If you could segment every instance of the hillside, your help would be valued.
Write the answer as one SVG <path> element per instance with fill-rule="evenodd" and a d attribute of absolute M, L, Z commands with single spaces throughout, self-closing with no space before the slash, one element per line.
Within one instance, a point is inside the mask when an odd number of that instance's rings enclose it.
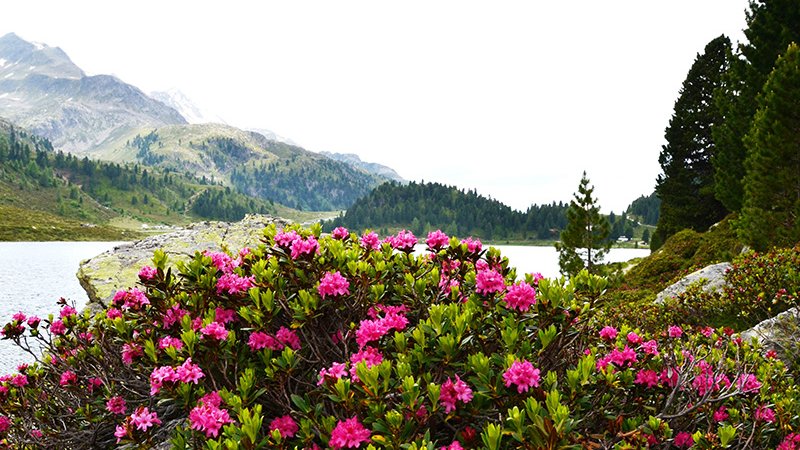
<path fill-rule="evenodd" d="M 293 218 L 296 212 L 264 200 L 247 196 L 203 178 L 197 179 L 192 173 L 181 173 L 167 169 L 146 168 L 139 165 L 96 161 L 54 151 L 50 142 L 0 119 L 0 240 L 39 239 L 117 239 L 142 229 L 141 225 L 182 225 L 203 219 L 226 220 L 239 220 L 247 213 L 269 213 Z"/>
<path fill-rule="evenodd" d="M 181 172 L 201 174 L 206 180 L 222 183 L 250 196 L 266 199 L 295 209 L 319 211 L 345 209 L 358 198 L 366 194 L 385 179 L 298 147 L 269 139 L 260 134 L 221 124 L 192 124 L 136 129 L 93 150 L 90 154 L 95 158 L 119 162 L 134 161 L 144 164 Z"/>
<path fill-rule="evenodd" d="M 87 76 L 61 49 L 25 41 L 12 33 L 0 37 L 0 109 L 5 117 L 36 134 L 47 138 L 60 150 L 79 153 L 93 148 L 135 127 L 186 123 L 185 119 L 175 110 L 149 97 L 137 88 L 108 75 Z"/>

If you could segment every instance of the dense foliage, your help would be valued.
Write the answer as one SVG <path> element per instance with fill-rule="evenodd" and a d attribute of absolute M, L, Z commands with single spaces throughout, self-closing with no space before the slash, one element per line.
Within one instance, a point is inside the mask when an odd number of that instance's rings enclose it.
<path fill-rule="evenodd" d="M 715 147 L 712 135 L 712 126 L 720 122 L 722 117 L 713 103 L 713 92 L 720 87 L 722 77 L 729 65 L 730 39 L 721 35 L 706 46 L 703 54 L 698 56 L 684 81 L 665 135 L 667 143 L 662 147 L 659 160 L 663 173 L 657 177 L 656 192 L 661 201 L 655 244 L 664 242 L 668 237 L 685 228 L 702 231 L 726 216 L 727 210 L 715 197 L 713 171 L 711 160 Z"/>
<path fill-rule="evenodd" d="M 715 102 L 724 120 L 714 125 L 713 134 L 717 149 L 712 160 L 714 166 L 716 194 L 729 211 L 739 211 L 743 205 L 744 190 L 742 182 L 746 173 L 744 162 L 748 154 L 744 144 L 744 136 L 750 131 L 758 105 L 757 98 L 774 66 L 778 56 L 784 54 L 790 43 L 800 41 L 800 3 L 794 0 L 751 0 L 747 18 L 747 26 L 744 31 L 747 40 L 739 45 L 738 50 L 731 61 L 731 66 L 724 76 L 722 85 L 715 95 Z"/>
<path fill-rule="evenodd" d="M 40 362 L 1 378 L 0 435 L 11 448 L 110 448 L 131 443 L 148 448 L 168 438 L 174 448 L 346 448 L 427 449 L 624 448 L 791 447 L 791 428 L 798 411 L 798 387 L 779 361 L 764 357 L 735 336 L 709 328 L 690 329 L 667 323 L 654 334 L 609 323 L 596 327 L 591 319 L 607 282 L 584 271 L 567 284 L 527 273 L 521 281 L 495 250 L 484 251 L 478 241 L 451 239 L 439 231 L 428 234 L 428 255 L 415 256 L 409 251 L 417 239 L 406 231 L 380 242 L 374 232 L 358 236 L 341 229 L 321 239 L 315 230 L 266 230 L 264 244 L 234 253 L 198 253 L 193 260 L 170 267 L 163 252 L 138 274 L 143 287 L 118 292 L 109 306 L 92 318 L 64 303 L 58 315 L 42 319 L 19 313 L 3 330 L 4 337 L 25 346 L 27 339 L 40 339 L 49 350 Z"/>
<path fill-rule="evenodd" d="M 600 215 L 597 199 L 593 197 L 594 186 L 589 186 L 589 179 L 584 171 L 581 181 L 567 212 L 567 225 L 560 235 L 560 241 L 555 244 L 559 254 L 559 264 L 561 273 L 572 277 L 583 269 L 587 269 L 591 273 L 597 273 L 604 256 L 609 250 L 611 244 L 608 240 L 611 230 L 611 226 L 607 218 Z"/>
<path fill-rule="evenodd" d="M 484 197 L 473 190 L 467 191 L 438 183 L 412 182 L 405 184 L 393 182 L 383 184 L 348 208 L 344 215 L 326 224 L 326 230 L 341 226 L 358 229 L 371 228 L 385 232 L 406 228 L 420 235 L 423 230 L 437 228 L 451 234 L 470 235 L 486 239 L 554 239 L 566 224 L 566 205 L 561 203 L 546 205 L 532 205 L 525 214 L 515 210 L 496 200 Z"/>
<path fill-rule="evenodd" d="M 764 87 L 751 130 L 745 137 L 745 146 L 748 153 L 745 161 L 746 175 L 744 181 L 744 200 L 739 222 L 740 236 L 756 249 L 765 250 L 773 246 L 785 247 L 800 242 L 800 142 L 797 137 L 800 123 L 800 50 L 796 44 L 792 44 L 776 64 Z"/>

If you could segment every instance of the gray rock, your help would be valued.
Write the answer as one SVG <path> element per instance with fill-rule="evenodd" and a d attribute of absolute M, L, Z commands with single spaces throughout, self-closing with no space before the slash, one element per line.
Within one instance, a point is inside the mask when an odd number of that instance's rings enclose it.
<path fill-rule="evenodd" d="M 236 251 L 246 246 L 256 246 L 262 237 L 264 228 L 273 223 L 280 229 L 292 222 L 285 219 L 261 215 L 247 215 L 242 221 L 233 223 L 221 222 L 202 222 L 193 224 L 182 230 L 150 237 L 136 242 L 122 245 L 81 263 L 77 276 L 89 299 L 89 308 L 104 308 L 109 300 L 117 290 L 130 288 L 136 285 L 140 268 L 145 265 L 151 265 L 154 251 L 160 249 L 166 253 L 172 263 L 178 260 L 188 260 L 198 251 L 210 250 L 217 251 L 224 245 L 231 251 Z"/>
<path fill-rule="evenodd" d="M 697 283 L 703 283 L 703 291 L 708 293 L 721 292 L 726 284 L 725 277 L 725 273 L 732 265 L 728 262 L 724 262 L 705 267 L 688 275 L 665 289 L 658 294 L 654 303 L 661 304 L 668 298 L 673 298 L 687 290 L 688 287 Z"/>
<path fill-rule="evenodd" d="M 800 340 L 800 310 L 796 307 L 783 312 L 772 318 L 762 321 L 754 327 L 741 333 L 741 337 L 746 340 L 756 339 L 763 347 L 775 349 L 780 354 L 789 351 L 797 352 L 798 340 Z M 787 344 L 791 347 L 787 349 Z"/>

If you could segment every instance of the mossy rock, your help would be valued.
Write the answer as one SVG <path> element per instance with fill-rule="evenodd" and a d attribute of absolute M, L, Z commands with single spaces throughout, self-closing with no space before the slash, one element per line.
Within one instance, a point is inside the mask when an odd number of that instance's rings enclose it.
<path fill-rule="evenodd" d="M 160 249 L 164 251 L 172 262 L 189 259 L 198 251 L 218 251 L 224 247 L 234 251 L 246 246 L 259 242 L 263 235 L 264 228 L 273 223 L 280 228 L 290 223 L 287 219 L 261 215 L 248 215 L 242 221 L 233 223 L 221 222 L 203 222 L 192 224 L 181 230 L 151 237 L 131 243 L 122 245 L 81 263 L 77 276 L 89 299 L 89 307 L 96 305 L 105 307 L 109 298 L 118 290 L 135 286 L 138 280 L 138 271 L 142 266 L 151 264 L 154 251 Z"/>

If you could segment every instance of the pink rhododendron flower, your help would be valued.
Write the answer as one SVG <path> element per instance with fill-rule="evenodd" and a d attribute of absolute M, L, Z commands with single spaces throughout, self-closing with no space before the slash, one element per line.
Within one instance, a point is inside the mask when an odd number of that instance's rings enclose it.
<path fill-rule="evenodd" d="M 257 351 L 266 348 L 276 351 L 284 349 L 284 344 L 283 344 L 273 337 L 263 332 L 252 332 L 248 341 L 248 345 L 252 351 Z"/>
<path fill-rule="evenodd" d="M 609 340 L 615 340 L 618 334 L 618 330 L 615 328 L 611 326 L 606 326 L 601 329 L 599 335 L 602 339 Z"/>
<path fill-rule="evenodd" d="M 136 288 L 133 288 L 128 291 L 117 291 L 113 299 L 113 304 L 118 305 L 122 304 L 123 309 L 133 309 L 135 310 L 151 303 L 143 292 Z"/>
<path fill-rule="evenodd" d="M 212 263 L 217 269 L 225 274 L 229 274 L 233 272 L 233 269 L 239 266 L 240 262 L 237 258 L 237 260 L 232 259 L 227 253 L 221 252 L 214 252 L 206 250 L 203 255 L 210 257 L 212 259 Z"/>
<path fill-rule="evenodd" d="M 77 376 L 74 372 L 67 370 L 61 374 L 59 383 L 61 386 L 65 386 L 77 384 Z"/>
<path fill-rule="evenodd" d="M 729 414 L 727 412 L 727 408 L 724 406 L 720 406 L 713 414 L 713 420 L 716 422 L 721 422 L 729 418 Z"/>
<path fill-rule="evenodd" d="M 0 415 L 0 433 L 4 433 L 5 432 L 11 427 L 12 423 L 10 419 L 6 416 L 4 415 Z"/>
<path fill-rule="evenodd" d="M 791 433 L 785 437 L 783 441 L 779 444 L 776 450 L 800 450 L 800 433 Z"/>
<path fill-rule="evenodd" d="M 125 414 L 126 408 L 126 401 L 122 397 L 118 396 L 114 396 L 109 399 L 106 403 L 106 410 L 114 414 L 118 414 L 120 415 Z"/>
<path fill-rule="evenodd" d="M 694 440 L 691 434 L 687 432 L 680 432 L 675 436 L 674 441 L 675 446 L 679 448 L 688 448 L 694 445 Z"/>
<path fill-rule="evenodd" d="M 175 371 L 177 377 L 181 382 L 188 383 L 192 383 L 197 384 L 200 378 L 202 378 L 205 376 L 201 368 L 197 365 L 192 363 L 191 357 L 185 360 L 182 365 L 176 368 Z"/>
<path fill-rule="evenodd" d="M 142 280 L 150 280 L 156 276 L 157 274 L 157 269 L 154 268 L 149 266 L 143 266 L 138 273 L 138 277 Z"/>
<path fill-rule="evenodd" d="M 57 320 L 53 321 L 50 327 L 50 332 L 54 335 L 63 335 L 66 331 L 66 327 L 62 321 L 60 320 Z"/>
<path fill-rule="evenodd" d="M 341 275 L 339 271 L 334 272 L 329 272 L 324 275 L 319 284 L 318 291 L 321 297 L 345 295 L 349 294 L 349 281 Z"/>
<path fill-rule="evenodd" d="M 440 450 L 464 450 L 463 448 L 457 440 L 454 440 L 450 445 L 441 447 Z"/>
<path fill-rule="evenodd" d="M 496 292 L 502 292 L 505 288 L 505 283 L 504 279 L 500 273 L 493 269 L 479 270 L 476 276 L 476 292 L 486 295 Z"/>
<path fill-rule="evenodd" d="M 235 310 L 222 308 L 218 306 L 215 310 L 215 321 L 220 323 L 225 324 L 235 321 L 237 317 L 237 313 Z"/>
<path fill-rule="evenodd" d="M 755 419 L 758 421 L 763 421 L 769 423 L 774 423 L 776 419 L 774 411 L 770 408 L 765 406 L 760 406 L 757 410 L 755 414 Z"/>
<path fill-rule="evenodd" d="M 615 348 L 610 352 L 609 356 L 612 362 L 618 366 L 622 367 L 626 364 L 631 367 L 637 360 L 637 355 L 635 351 L 626 345 L 622 351 L 616 348 Z"/>
<path fill-rule="evenodd" d="M 659 352 L 658 351 L 658 345 L 656 341 L 654 340 L 649 340 L 651 341 L 644 342 L 641 347 L 642 347 L 642 351 L 647 354 L 655 356 L 658 356 Z"/>
<path fill-rule="evenodd" d="M 59 315 L 62 319 L 77 315 L 77 310 L 73 307 L 69 305 L 66 305 L 61 308 Z"/>
<path fill-rule="evenodd" d="M 637 345 L 642 344 L 643 340 L 639 335 L 634 332 L 629 332 L 626 337 L 628 342 L 632 345 Z"/>
<path fill-rule="evenodd" d="M 34 328 L 38 327 L 39 324 L 41 320 L 38 316 L 32 316 L 27 319 L 27 323 L 29 327 Z"/>
<path fill-rule="evenodd" d="M 760 389 L 761 385 L 756 376 L 752 374 L 741 374 L 737 379 L 736 384 L 739 390 L 743 392 L 752 392 Z"/>
<path fill-rule="evenodd" d="M 778 357 L 778 356 L 777 352 L 773 349 L 771 349 L 767 351 L 765 355 L 765 358 L 770 359 L 774 359 Z"/>
<path fill-rule="evenodd" d="M 222 399 L 218 392 L 219 391 L 212 391 L 199 399 L 198 404 L 202 403 L 210 405 L 215 407 L 219 407 L 222 403 Z"/>
<path fill-rule="evenodd" d="M 276 337 L 279 342 L 291 348 L 296 351 L 301 348 L 301 343 L 296 331 L 289 329 L 285 327 L 281 327 L 276 334 Z"/>
<path fill-rule="evenodd" d="M 360 239 L 360 244 L 363 248 L 367 249 L 376 250 L 380 249 L 381 243 L 378 235 L 374 232 L 369 232 L 363 234 Z"/>
<path fill-rule="evenodd" d="M 29 382 L 27 376 L 22 374 L 16 374 L 11 378 L 10 383 L 18 387 L 23 387 L 29 384 Z"/>
<path fill-rule="evenodd" d="M 301 236 L 294 230 L 290 230 L 292 231 L 286 232 L 282 231 L 277 233 L 274 237 L 274 243 L 282 247 L 288 248 L 296 240 L 301 239 Z"/>
<path fill-rule="evenodd" d="M 217 322 L 211 322 L 200 330 L 203 335 L 217 340 L 223 340 L 227 339 L 229 332 L 225 327 L 225 326 Z"/>
<path fill-rule="evenodd" d="M 348 374 L 345 364 L 341 363 L 334 362 L 331 367 L 326 369 L 322 369 L 319 373 L 319 380 L 317 385 L 321 385 L 325 383 L 325 378 L 328 377 L 337 380 L 342 377 Z"/>
<path fill-rule="evenodd" d="M 530 387 L 538 387 L 541 379 L 540 374 L 540 370 L 533 367 L 533 365 L 528 361 L 523 359 L 522 361 L 514 361 L 510 367 L 503 373 L 503 377 L 506 387 L 509 387 L 513 384 L 517 386 L 518 393 L 527 392 Z"/>
<path fill-rule="evenodd" d="M 122 438 L 129 436 L 128 421 L 127 423 L 127 420 L 125 425 L 118 425 L 115 427 L 115 431 L 114 436 L 117 437 L 117 443 L 121 442 Z"/>
<path fill-rule="evenodd" d="M 16 313 L 12 316 L 12 320 L 15 321 L 20 322 L 20 323 L 25 321 L 26 319 L 26 315 L 22 312 L 21 311 Z"/>
<path fill-rule="evenodd" d="M 379 339 L 387 333 L 388 329 L 382 320 L 378 319 L 373 320 L 362 320 L 356 333 L 356 341 L 359 347 L 362 348 L 369 342 L 374 341 Z"/>
<path fill-rule="evenodd" d="M 658 385 L 658 375 L 655 371 L 647 369 L 642 369 L 638 372 L 634 383 L 646 385 L 651 388 Z"/>
<path fill-rule="evenodd" d="M 664 368 L 660 374 L 659 379 L 661 383 L 669 387 L 675 387 L 677 384 L 679 376 L 678 371 L 672 368 Z"/>
<path fill-rule="evenodd" d="M 473 239 L 471 236 L 461 241 L 461 244 L 466 244 L 468 252 L 473 253 L 479 253 L 482 249 L 482 242 L 478 239 Z"/>
<path fill-rule="evenodd" d="M 444 405 L 446 413 L 449 413 L 456 409 L 456 402 L 460 400 L 465 404 L 470 402 L 473 397 L 473 393 L 470 387 L 456 375 L 454 383 L 450 377 L 441 385 L 439 401 Z"/>
<path fill-rule="evenodd" d="M 217 281 L 216 286 L 218 295 L 224 292 L 232 295 L 245 292 L 253 286 L 254 280 L 254 276 L 242 277 L 234 273 L 229 273 L 221 276 Z"/>
<path fill-rule="evenodd" d="M 682 328 L 678 326 L 673 325 L 668 328 L 668 336 L 671 338 L 679 338 L 682 336 L 683 332 Z"/>
<path fill-rule="evenodd" d="M 521 282 L 509 286 L 504 298 L 506 305 L 511 309 L 516 309 L 523 312 L 528 311 L 532 305 L 536 304 L 536 292 L 534 288 L 525 282 Z"/>
<path fill-rule="evenodd" d="M 356 415 L 344 421 L 339 421 L 331 433 L 331 437 L 328 443 L 329 446 L 336 450 L 344 448 L 357 448 L 363 443 L 370 441 L 370 430 L 366 429 L 359 421 Z"/>
<path fill-rule="evenodd" d="M 151 387 L 150 394 L 151 396 L 157 394 L 163 386 L 164 382 L 176 382 L 179 378 L 174 368 L 169 366 L 161 366 L 153 369 L 149 378 Z"/>
<path fill-rule="evenodd" d="M 449 245 L 449 237 L 444 233 L 440 230 L 436 230 L 427 234 L 426 244 L 432 249 L 439 249 L 445 247 Z"/>
<path fill-rule="evenodd" d="M 414 245 L 417 243 L 417 239 L 411 231 L 406 230 L 402 230 L 394 236 L 390 236 L 386 238 L 386 242 L 390 244 L 392 248 L 403 251 L 409 251 L 413 250 Z"/>
<path fill-rule="evenodd" d="M 183 309 L 177 303 L 167 310 L 163 317 L 163 324 L 164 328 L 168 328 L 175 324 L 180 324 L 184 316 L 188 314 L 188 311 Z"/>
<path fill-rule="evenodd" d="M 135 343 L 125 343 L 122 348 L 121 357 L 124 364 L 129 366 L 133 363 L 133 359 L 139 357 L 143 355 L 143 351 L 139 345 Z"/>
<path fill-rule="evenodd" d="M 110 307 L 106 312 L 106 317 L 111 320 L 122 317 L 122 315 L 121 311 L 116 308 Z"/>
<path fill-rule="evenodd" d="M 298 425 L 290 415 L 284 415 L 286 416 L 279 417 L 272 420 L 269 427 L 270 431 L 278 430 L 283 438 L 290 438 L 294 436 L 299 429 Z"/>
<path fill-rule="evenodd" d="M 714 329 L 710 327 L 706 326 L 700 332 L 707 338 L 711 338 L 714 332 Z"/>
<path fill-rule="evenodd" d="M 338 227 L 333 230 L 332 230 L 331 234 L 332 238 L 339 240 L 343 240 L 349 236 L 349 231 L 344 227 Z"/>
<path fill-rule="evenodd" d="M 302 255 L 312 255 L 319 250 L 319 246 L 318 242 L 314 236 L 310 236 L 306 239 L 298 239 L 292 242 L 291 247 L 291 255 L 292 259 L 296 259 Z"/>
<path fill-rule="evenodd" d="M 170 336 L 166 336 L 159 339 L 158 344 L 159 349 L 165 349 L 171 347 L 176 350 L 180 350 L 183 348 L 183 344 L 182 339 Z"/>
<path fill-rule="evenodd" d="M 376 348 L 368 346 L 356 353 L 351 355 L 350 359 L 352 363 L 350 371 L 351 377 L 354 381 L 359 381 L 357 374 L 357 364 L 364 361 L 366 368 L 370 368 L 375 365 L 380 364 L 383 360 L 383 356 Z"/>
<path fill-rule="evenodd" d="M 152 412 L 146 407 L 139 407 L 131 416 L 131 423 L 136 426 L 137 429 L 143 431 L 147 431 L 148 428 L 156 426 L 161 424 L 161 423 L 156 412 Z"/>
<path fill-rule="evenodd" d="M 43 432 L 40 430 L 36 429 L 32 429 L 30 432 L 31 437 L 38 439 L 42 438 L 43 436 Z"/>
<path fill-rule="evenodd" d="M 207 438 L 217 437 L 222 426 L 232 421 L 227 410 L 218 407 L 212 404 L 203 402 L 190 411 L 189 417 L 191 428 L 197 430 L 204 432 Z"/>

